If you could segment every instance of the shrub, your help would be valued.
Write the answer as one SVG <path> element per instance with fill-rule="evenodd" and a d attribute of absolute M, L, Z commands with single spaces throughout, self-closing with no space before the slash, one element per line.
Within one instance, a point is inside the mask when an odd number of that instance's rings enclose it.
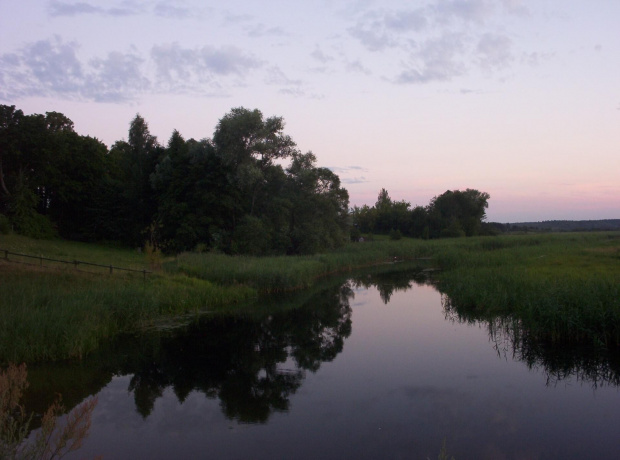
<path fill-rule="evenodd" d="M 8 235 L 11 231 L 11 227 L 9 219 L 4 215 L 0 213 L 0 234 Z"/>

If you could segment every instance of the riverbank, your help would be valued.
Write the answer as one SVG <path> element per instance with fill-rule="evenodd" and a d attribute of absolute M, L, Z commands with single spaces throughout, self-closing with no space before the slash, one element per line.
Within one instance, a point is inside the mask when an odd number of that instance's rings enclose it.
<path fill-rule="evenodd" d="M 536 325 L 553 340 L 593 340 L 603 344 L 620 343 L 620 233 L 601 233 L 528 235 L 424 241 L 420 240 L 378 241 L 350 244 L 340 250 L 321 255 L 298 257 L 232 257 L 214 253 L 182 254 L 177 257 L 157 260 L 158 269 L 149 255 L 123 249 L 69 242 L 32 240 L 12 235 L 0 237 L 0 249 L 135 268 L 156 269 L 144 279 L 142 274 L 115 275 L 82 273 L 68 268 L 42 269 L 36 266 L 1 262 L 0 273 L 3 294 L 0 299 L 0 362 L 29 362 L 78 358 L 97 348 L 100 342 L 123 332 L 136 331 L 170 318 L 207 311 L 231 311 L 260 294 L 307 288 L 326 275 L 393 261 L 421 259 L 420 265 L 443 270 L 436 275 L 439 288 L 449 295 L 455 306 L 482 314 L 509 314 Z"/>

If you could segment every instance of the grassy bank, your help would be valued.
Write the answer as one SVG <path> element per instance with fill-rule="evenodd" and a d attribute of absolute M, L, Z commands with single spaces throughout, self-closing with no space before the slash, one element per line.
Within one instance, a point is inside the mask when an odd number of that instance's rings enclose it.
<path fill-rule="evenodd" d="M 594 342 L 600 345 L 613 346 L 620 345 L 620 233 L 583 233 L 512 236 L 468 241 L 459 241 L 436 252 L 437 261 L 443 270 L 439 278 L 439 288 L 450 296 L 452 302 L 457 308 L 482 318 L 497 315 L 509 315 L 520 322 L 534 338 L 556 342 Z"/>
<path fill-rule="evenodd" d="M 133 331 L 145 327 L 166 317 L 195 313 L 211 308 L 243 301 L 256 295 L 254 290 L 244 287 L 217 286 L 210 282 L 181 276 L 152 275 L 145 281 L 140 277 L 125 277 L 97 276 L 60 271 L 42 271 L 20 266 L 8 266 L 4 262 L 0 267 L 2 294 L 0 302 L 0 356 L 2 362 L 39 361 L 81 356 L 96 348 L 100 342 L 121 332 Z"/>
<path fill-rule="evenodd" d="M 40 269 L 35 266 L 0 262 L 0 362 L 54 360 L 81 356 L 95 349 L 100 342 L 121 332 L 134 331 L 169 318 L 216 309 L 234 309 L 236 305 L 259 294 L 306 288 L 325 275 L 386 262 L 430 257 L 432 261 L 419 263 L 441 268 L 437 283 L 458 307 L 484 314 L 513 314 L 553 340 L 593 340 L 607 344 L 620 342 L 620 233 L 591 233 L 584 234 L 527 235 L 428 241 L 415 240 L 379 241 L 350 245 L 328 254 L 299 257 L 231 257 L 218 254 L 183 254 L 163 261 L 163 269 L 143 279 L 141 274 L 130 275 L 88 274 L 65 268 Z M 75 259 L 138 269 L 149 268 L 146 256 L 135 251 L 58 241 L 36 241 L 14 236 L 0 236 L 0 248 L 71 260 Z"/>
<path fill-rule="evenodd" d="M 239 284 L 250 286 L 262 293 L 268 293 L 306 288 L 312 285 L 317 279 L 333 273 L 341 272 L 382 263 L 389 263 L 395 260 L 411 260 L 429 256 L 432 252 L 431 245 L 424 241 L 408 239 L 399 241 L 379 241 L 362 244 L 352 244 L 330 253 L 308 256 L 248 257 L 240 256 L 232 257 L 220 254 L 207 254 L 185 253 L 180 255 L 173 261 L 167 263 L 163 268 L 172 273 L 182 273 L 186 275 L 224 285 Z"/>

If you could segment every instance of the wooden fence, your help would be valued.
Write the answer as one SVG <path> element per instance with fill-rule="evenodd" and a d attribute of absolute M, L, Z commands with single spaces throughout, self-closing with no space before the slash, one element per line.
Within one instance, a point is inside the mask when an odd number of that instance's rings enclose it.
<path fill-rule="evenodd" d="M 0 249 L 0 254 L 4 255 L 3 260 L 19 263 L 26 263 L 32 265 L 36 265 L 36 263 L 30 263 L 19 260 L 9 259 L 9 256 L 16 256 L 25 258 L 34 259 L 39 261 L 39 266 L 44 267 L 43 261 L 54 262 L 69 265 L 74 265 L 75 270 L 86 271 L 93 274 L 94 272 L 86 270 L 80 270 L 79 266 L 85 266 L 100 267 L 109 270 L 109 274 L 113 274 L 116 271 L 120 271 L 142 273 L 145 280 L 147 274 L 151 274 L 152 272 L 144 269 L 140 270 L 113 266 L 114 265 L 105 265 L 76 260 L 70 261 L 57 259 L 47 258 L 40 255 L 38 256 L 13 252 L 5 249 Z"/>

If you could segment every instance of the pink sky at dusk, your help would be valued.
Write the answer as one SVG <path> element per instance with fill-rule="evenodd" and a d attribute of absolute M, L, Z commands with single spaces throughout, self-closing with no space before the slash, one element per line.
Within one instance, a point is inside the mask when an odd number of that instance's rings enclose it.
<path fill-rule="evenodd" d="M 314 151 L 320 165 L 333 168 L 349 191 L 351 205 L 373 205 L 381 188 L 386 188 L 392 198 L 420 206 L 447 190 L 473 188 L 490 193 L 488 220 L 502 222 L 620 218 L 620 42 L 618 32 L 620 1 L 538 0 L 318 1 L 314 2 L 233 0 L 225 3 L 190 0 L 171 3 L 153 0 L 117 1 L 36 0 L 25 2 L 0 0 L 0 104 L 13 105 L 27 113 L 62 112 L 74 121 L 77 132 L 102 139 L 108 146 L 126 137 L 130 120 L 139 112 L 163 145 L 177 128 L 186 139 L 210 137 L 219 119 L 233 107 L 259 108 L 265 116 L 284 116 L 287 130 L 302 151 Z"/>

